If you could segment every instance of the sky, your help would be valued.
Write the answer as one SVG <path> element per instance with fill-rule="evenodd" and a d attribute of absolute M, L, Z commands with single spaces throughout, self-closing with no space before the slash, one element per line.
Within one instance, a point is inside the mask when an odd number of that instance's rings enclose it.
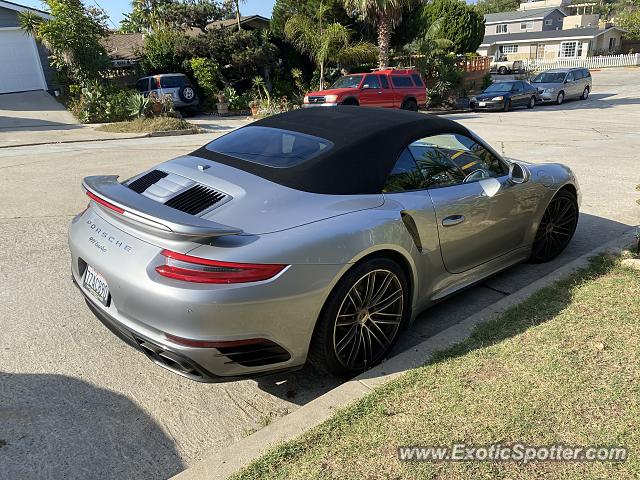
<path fill-rule="evenodd" d="M 87 5 L 97 5 L 104 9 L 109 16 L 112 23 L 110 27 L 115 28 L 123 18 L 123 14 L 129 12 L 131 7 L 131 0 L 84 0 Z M 245 0 L 240 6 L 241 15 L 252 15 L 257 14 L 265 17 L 270 18 L 275 0 Z M 11 0 L 12 2 L 27 6 L 34 8 L 43 9 L 43 3 L 39 0 Z"/>

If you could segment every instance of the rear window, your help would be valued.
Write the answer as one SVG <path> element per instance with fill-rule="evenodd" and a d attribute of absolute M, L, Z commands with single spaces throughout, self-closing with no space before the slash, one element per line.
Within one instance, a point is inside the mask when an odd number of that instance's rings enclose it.
<path fill-rule="evenodd" d="M 163 77 L 160 77 L 161 88 L 177 88 L 182 87 L 189 84 L 189 80 L 184 76 L 167 76 Z"/>
<path fill-rule="evenodd" d="M 412 82 L 410 77 L 406 76 L 392 75 L 391 77 L 392 83 L 394 87 L 402 88 L 411 87 L 413 86 L 413 82 Z"/>
<path fill-rule="evenodd" d="M 420 87 L 424 85 L 421 78 L 419 74 L 412 74 L 413 82 L 414 80 L 415 85 Z"/>
<path fill-rule="evenodd" d="M 300 164 L 331 148 L 334 143 L 321 138 L 292 131 L 268 127 L 254 126 L 248 126 L 236 130 L 213 141 L 206 146 L 207 150 L 219 153 L 265 166 L 276 168 L 286 168 Z"/>

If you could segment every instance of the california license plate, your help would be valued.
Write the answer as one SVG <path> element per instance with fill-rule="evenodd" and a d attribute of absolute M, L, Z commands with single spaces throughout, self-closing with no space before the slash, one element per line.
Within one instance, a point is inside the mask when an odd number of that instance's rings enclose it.
<path fill-rule="evenodd" d="M 479 102 L 479 106 L 482 107 L 486 106 L 486 102 Z"/>
<path fill-rule="evenodd" d="M 109 298 L 109 288 L 107 283 L 103 276 L 89 265 L 88 264 L 84 277 L 83 285 L 88 291 L 104 305 L 107 306 Z"/>

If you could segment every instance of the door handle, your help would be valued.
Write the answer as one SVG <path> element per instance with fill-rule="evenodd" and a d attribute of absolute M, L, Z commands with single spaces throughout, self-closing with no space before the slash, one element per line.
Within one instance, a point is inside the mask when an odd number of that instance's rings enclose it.
<path fill-rule="evenodd" d="M 379 91 L 376 93 L 381 94 L 382 94 L 382 91 Z"/>
<path fill-rule="evenodd" d="M 442 225 L 446 227 L 451 226 L 453 226 L 462 223 L 465 219 L 466 218 L 462 215 L 450 215 L 452 216 L 445 217 L 442 221 Z"/>

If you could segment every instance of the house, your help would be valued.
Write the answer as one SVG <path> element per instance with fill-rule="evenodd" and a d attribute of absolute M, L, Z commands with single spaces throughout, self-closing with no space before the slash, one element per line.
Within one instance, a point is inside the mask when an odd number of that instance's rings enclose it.
<path fill-rule="evenodd" d="M 552 61 L 562 58 L 584 58 L 591 55 L 617 53 L 620 49 L 623 30 L 617 27 L 605 24 L 599 20 L 599 16 L 593 13 L 593 4 L 567 4 L 565 0 L 544 0 L 520 4 L 520 9 L 516 11 L 485 15 L 485 35 L 478 49 L 479 54 L 497 59 L 520 60 L 532 59 Z M 554 3 L 555 5 L 542 8 L 527 8 L 531 5 Z"/>
<path fill-rule="evenodd" d="M 0 0 L 0 94 L 36 90 L 51 90 L 56 86 L 55 75 L 49 64 L 49 53 L 42 45 L 20 28 L 18 18 L 20 12 L 30 11 L 45 19 L 49 19 L 50 15 L 46 12 L 11 2 Z"/>
<path fill-rule="evenodd" d="M 144 34 L 140 33 L 111 33 L 100 42 L 105 49 L 111 61 L 113 67 L 126 67 L 135 65 L 139 62 L 141 53 L 144 46 Z"/>
<path fill-rule="evenodd" d="M 252 15 L 248 16 L 240 16 L 240 22 L 241 28 L 251 30 L 268 30 L 270 26 L 270 21 L 268 18 L 257 15 Z M 234 18 L 213 22 L 208 25 L 207 28 L 231 28 L 235 27 L 237 29 L 238 22 L 236 18 Z"/>

